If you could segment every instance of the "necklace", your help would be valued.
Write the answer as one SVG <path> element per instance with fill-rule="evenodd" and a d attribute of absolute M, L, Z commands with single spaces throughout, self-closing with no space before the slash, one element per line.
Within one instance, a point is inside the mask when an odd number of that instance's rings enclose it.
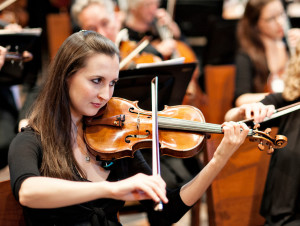
<path fill-rule="evenodd" d="M 88 153 L 86 153 L 85 160 L 86 162 L 90 162 L 90 155 L 89 157 Z"/>
<path fill-rule="evenodd" d="M 86 144 L 85 147 L 86 148 L 80 148 L 81 145 L 83 147 L 82 144 L 85 144 L 85 143 L 82 138 L 81 134 L 81 130 L 78 130 L 78 128 L 74 122 L 72 120 L 73 125 L 75 129 L 75 133 L 77 138 L 77 143 L 78 147 L 84 151 L 85 159 L 86 162 L 90 162 L 91 158 L 88 151 Z M 85 149 L 87 150 L 84 150 Z"/>

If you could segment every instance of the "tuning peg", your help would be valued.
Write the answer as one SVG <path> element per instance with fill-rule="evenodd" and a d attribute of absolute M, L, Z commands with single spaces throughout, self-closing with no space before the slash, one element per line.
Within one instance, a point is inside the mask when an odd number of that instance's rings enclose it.
<path fill-rule="evenodd" d="M 273 154 L 274 150 L 275 149 L 271 146 L 270 146 L 267 152 L 269 154 Z"/>
<path fill-rule="evenodd" d="M 271 128 L 267 128 L 265 131 L 265 133 L 269 135 L 271 131 Z"/>
<path fill-rule="evenodd" d="M 264 150 L 264 146 L 262 142 L 261 141 L 258 145 L 259 150 L 262 151 Z"/>
<path fill-rule="evenodd" d="M 257 124 L 255 124 L 253 128 L 256 129 L 257 129 L 261 126 L 260 125 L 258 122 Z"/>

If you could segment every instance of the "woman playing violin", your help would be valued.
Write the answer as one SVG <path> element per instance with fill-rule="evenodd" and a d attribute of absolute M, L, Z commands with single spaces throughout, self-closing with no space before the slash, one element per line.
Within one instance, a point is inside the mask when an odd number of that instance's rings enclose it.
<path fill-rule="evenodd" d="M 185 185 L 177 189 L 167 190 L 165 183 L 160 176 L 152 176 L 150 168 L 143 159 L 140 151 L 135 152 L 134 158 L 123 158 L 115 161 L 108 169 L 100 158 L 96 160 L 88 151 L 83 137 L 84 116 L 94 116 L 109 101 L 113 94 L 114 86 L 118 80 L 119 66 L 118 50 L 112 42 L 94 31 L 80 31 L 70 36 L 62 45 L 52 63 L 49 74 L 29 117 L 29 124 L 15 138 L 11 144 L 9 152 L 9 163 L 12 189 L 16 198 L 24 208 L 25 217 L 30 225 L 121 225 L 118 219 L 117 214 L 127 200 L 139 200 L 151 210 L 154 202 L 162 201 L 164 205 L 161 215 L 170 222 L 177 222 L 202 195 L 230 157 L 243 142 L 249 130 L 244 123 L 227 122 L 223 124 L 224 136 L 212 159 L 207 165 L 195 178 Z"/>
<path fill-rule="evenodd" d="M 279 133 L 287 136 L 288 140 L 287 146 L 281 150 L 276 150 L 272 156 L 266 183 L 260 211 L 261 215 L 265 217 L 266 221 L 266 225 L 300 225 L 300 196 L 299 192 L 300 188 L 300 173 L 299 169 L 300 157 L 299 147 L 300 121 L 300 110 L 291 113 L 261 124 L 263 126 L 279 126 Z M 227 112 L 224 120 L 240 120 L 253 117 L 255 122 L 262 122 L 267 117 L 271 117 L 274 112 L 275 107 L 278 108 L 300 101 L 300 40 L 296 47 L 295 55 L 290 60 L 287 70 L 287 76 L 285 79 L 285 88 L 283 93 L 270 94 L 259 103 L 245 104 L 237 108 L 234 108 Z"/>

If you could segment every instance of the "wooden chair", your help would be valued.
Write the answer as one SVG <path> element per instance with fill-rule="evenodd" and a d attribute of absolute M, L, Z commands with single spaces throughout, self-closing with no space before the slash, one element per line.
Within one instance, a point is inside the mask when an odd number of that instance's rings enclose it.
<path fill-rule="evenodd" d="M 11 189 L 10 182 L 11 181 L 8 180 L 0 182 L 0 225 L 11 226 L 25 226 L 25 220 L 24 220 L 22 207 L 20 205 L 15 199 L 13 195 Z"/>
<path fill-rule="evenodd" d="M 207 92 L 208 103 L 206 107 L 206 113 L 205 117 L 207 122 L 212 123 L 222 123 L 224 120 L 224 116 L 227 111 L 232 107 L 232 103 L 234 92 L 234 87 L 235 65 L 208 65 L 204 67 L 205 84 L 206 94 Z"/>
<path fill-rule="evenodd" d="M 60 13 L 53 14 L 48 14 L 46 18 L 47 24 L 47 33 L 50 59 L 53 59 L 62 43 L 70 36 L 72 32 L 71 27 L 70 17 L 68 13 L 66 12 L 62 12 Z"/>
<path fill-rule="evenodd" d="M 207 200 L 209 216 L 209 226 L 230 226 L 234 225 L 253 226 L 263 225 L 264 220 L 259 214 L 260 205 L 270 158 L 266 152 L 260 152 L 257 147 L 257 144 L 247 140 L 231 158 L 209 188 L 207 194 Z M 205 74 L 206 88 L 209 101 L 207 120 L 205 121 L 219 124 L 223 122 L 225 113 L 231 108 L 234 90 L 234 77 L 235 69 L 233 65 L 224 65 L 220 66 L 207 66 L 205 69 Z M 210 161 L 216 148 L 219 144 L 223 136 L 214 134 L 207 142 L 205 153 L 205 162 Z"/>

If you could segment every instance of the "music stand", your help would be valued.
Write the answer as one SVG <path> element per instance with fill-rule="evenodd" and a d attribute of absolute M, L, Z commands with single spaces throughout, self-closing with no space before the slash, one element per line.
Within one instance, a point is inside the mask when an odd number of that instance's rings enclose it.
<path fill-rule="evenodd" d="M 158 110 L 163 110 L 165 104 L 170 106 L 182 104 L 183 99 L 186 92 L 186 90 L 196 66 L 196 63 L 187 63 L 185 64 L 167 65 L 144 68 L 130 70 L 126 70 L 120 71 L 119 76 L 119 80 L 115 88 L 114 95 L 116 97 L 121 97 L 133 101 L 138 101 L 138 106 L 145 110 L 151 110 L 151 80 L 156 76 L 158 76 Z"/>

